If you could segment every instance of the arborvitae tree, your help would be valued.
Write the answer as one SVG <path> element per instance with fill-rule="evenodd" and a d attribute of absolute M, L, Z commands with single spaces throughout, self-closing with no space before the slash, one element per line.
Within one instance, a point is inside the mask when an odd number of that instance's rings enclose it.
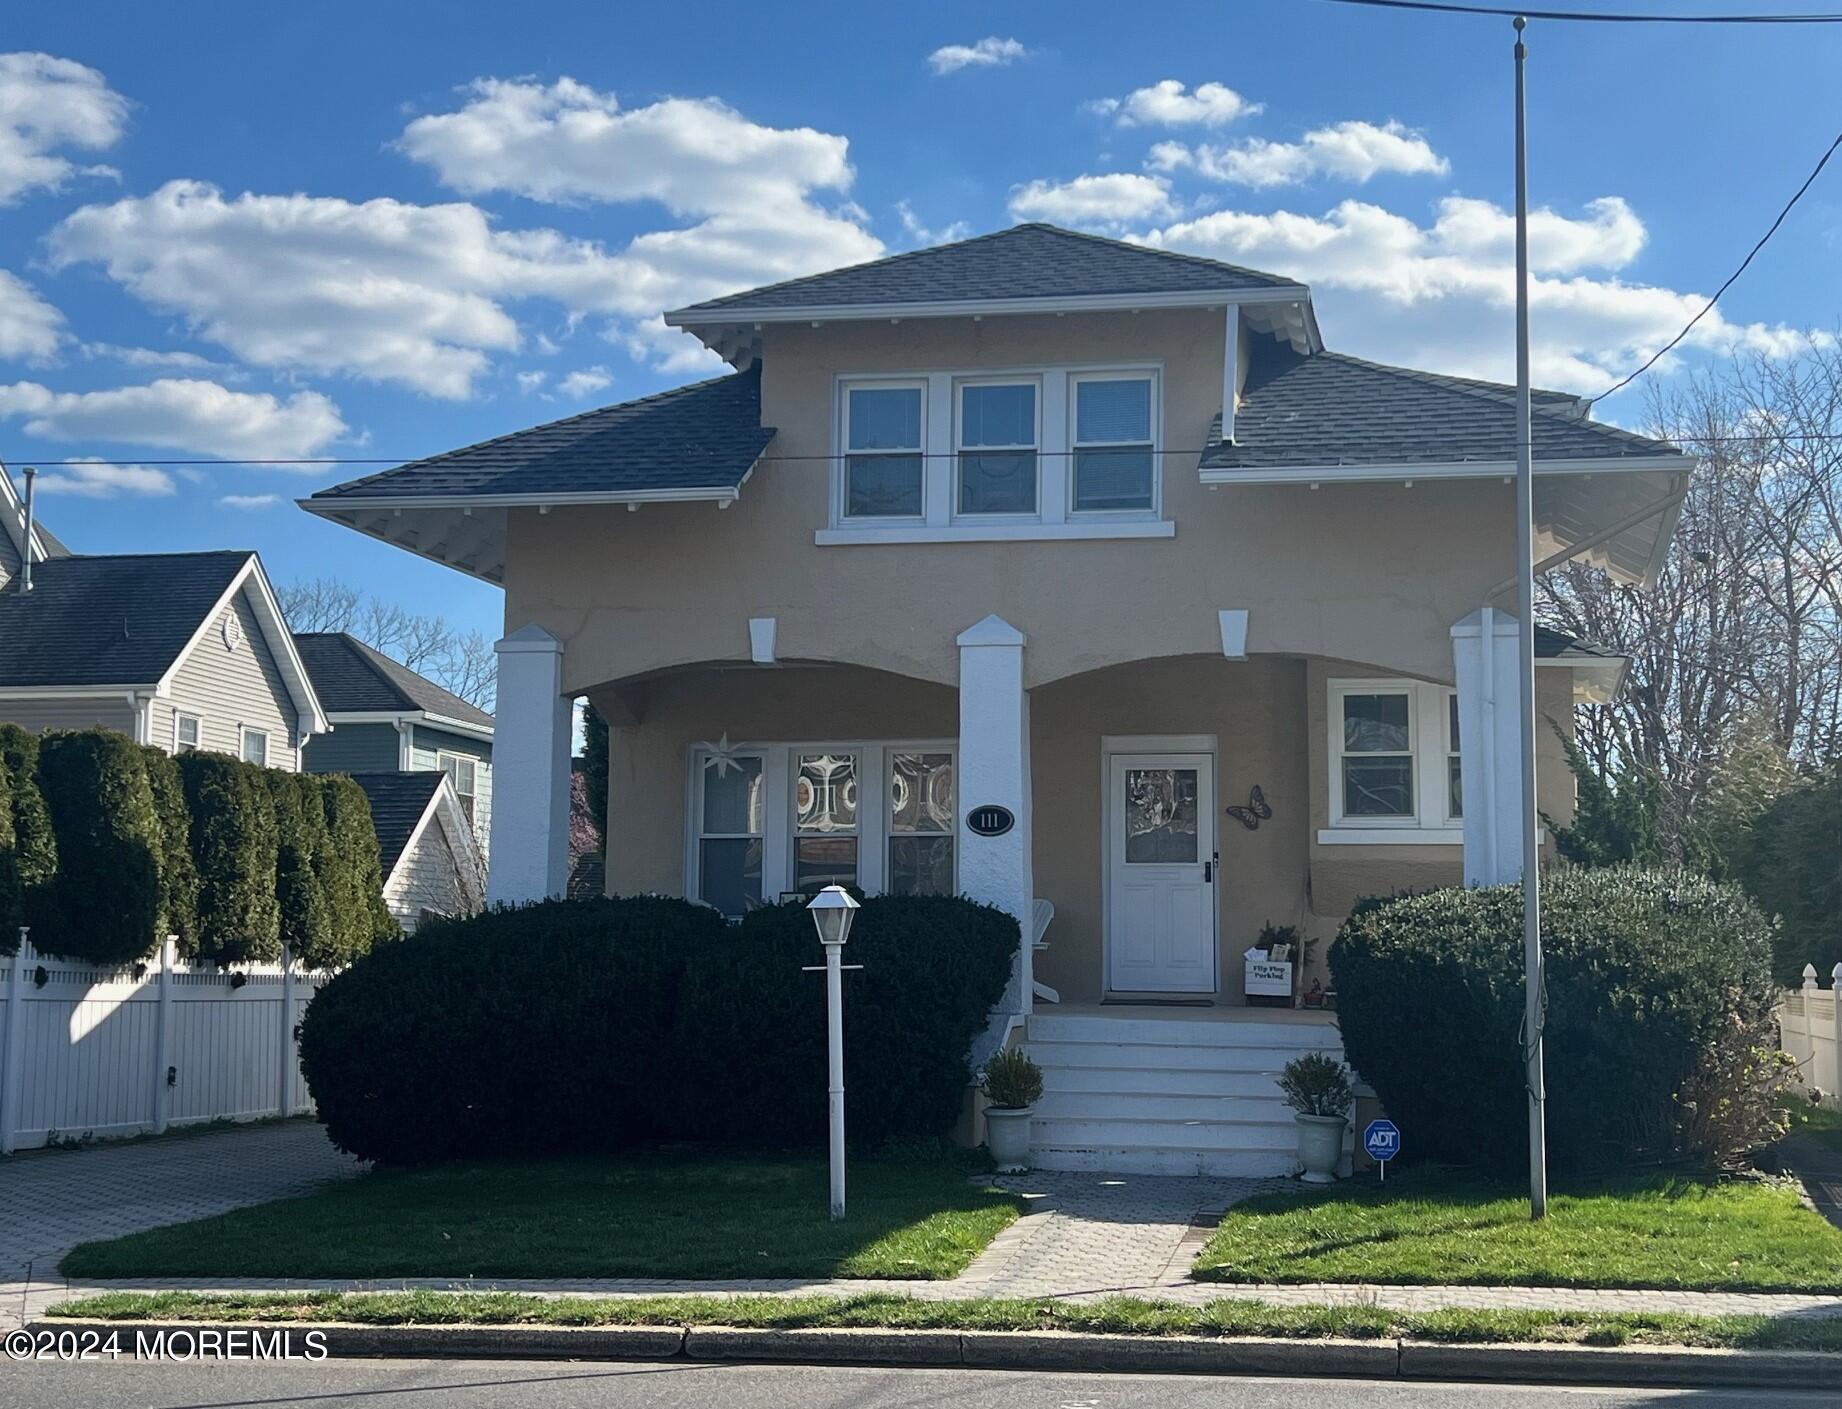
<path fill-rule="evenodd" d="M 182 951 L 189 952 L 196 946 L 199 880 L 191 849 L 190 818 L 178 765 L 173 757 L 158 747 L 143 746 L 142 757 L 161 833 L 161 918 L 158 928 L 159 936 L 176 935 Z"/>
<path fill-rule="evenodd" d="M 20 925 L 32 925 L 42 939 L 55 924 L 55 896 L 51 886 L 57 870 L 57 852 L 54 832 L 37 779 L 38 739 L 14 723 L 0 723 L 0 773 L 4 773 L 7 796 L 7 826 L 12 837 L 6 859 L 0 859 L 0 947 L 0 954 L 16 951 Z"/>
<path fill-rule="evenodd" d="M 221 754 L 197 752 L 183 755 L 178 761 L 191 821 L 192 852 L 199 874 L 199 925 L 195 951 L 198 957 L 222 964 L 245 960 L 272 961 L 280 957 L 280 920 L 276 891 L 278 841 L 274 805 L 261 769 Z"/>
<path fill-rule="evenodd" d="M 102 964 L 122 964 L 150 955 L 161 940 L 163 835 L 140 746 L 122 734 L 99 729 L 46 735 L 39 744 L 38 777 L 57 843 L 58 862 L 54 885 L 58 923 L 48 932 L 32 934 L 36 949 Z"/>
<path fill-rule="evenodd" d="M 276 892 L 280 918 L 280 938 L 299 962 L 309 967 L 321 967 L 336 947 L 336 919 L 325 888 L 326 856 L 329 846 L 320 778 L 314 775 L 265 770 L 276 816 L 278 842 Z"/>

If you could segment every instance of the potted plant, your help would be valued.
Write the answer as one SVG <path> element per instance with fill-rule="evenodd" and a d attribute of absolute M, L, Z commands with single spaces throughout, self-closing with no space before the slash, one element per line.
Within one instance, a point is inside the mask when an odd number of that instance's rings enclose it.
<path fill-rule="evenodd" d="M 985 1112 L 988 1148 L 999 1172 L 1017 1172 L 1027 1168 L 1031 1143 L 1032 1108 L 1043 1092 L 1041 1069 L 1018 1047 L 999 1052 L 986 1064 L 979 1085 L 989 1104 Z"/>
<path fill-rule="evenodd" d="M 1306 1054 L 1287 1063 L 1278 1081 L 1287 1104 L 1294 1109 L 1303 1182 L 1314 1184 L 1333 1184 L 1342 1152 L 1343 1135 L 1354 1093 L 1347 1067 L 1321 1052 Z"/>

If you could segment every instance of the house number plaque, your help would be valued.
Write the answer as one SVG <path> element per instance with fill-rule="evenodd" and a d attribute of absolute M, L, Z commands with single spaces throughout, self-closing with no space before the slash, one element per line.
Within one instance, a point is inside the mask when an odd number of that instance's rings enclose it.
<path fill-rule="evenodd" d="M 971 832 L 981 837 L 997 837 L 1006 834 L 1013 828 L 1015 821 L 1013 813 L 1007 808 L 1000 805 L 989 804 L 975 807 L 969 811 L 966 817 L 966 825 Z"/>

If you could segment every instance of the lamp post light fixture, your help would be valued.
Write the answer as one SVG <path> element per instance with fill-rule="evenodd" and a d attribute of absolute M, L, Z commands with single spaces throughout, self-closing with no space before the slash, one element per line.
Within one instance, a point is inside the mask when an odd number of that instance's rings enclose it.
<path fill-rule="evenodd" d="M 821 890 L 808 905 L 825 952 L 828 1059 L 828 1099 L 830 1178 L 830 1217 L 835 1220 L 845 1217 L 845 1152 L 841 974 L 843 967 L 841 957 L 859 903 L 841 886 L 832 885 Z"/>

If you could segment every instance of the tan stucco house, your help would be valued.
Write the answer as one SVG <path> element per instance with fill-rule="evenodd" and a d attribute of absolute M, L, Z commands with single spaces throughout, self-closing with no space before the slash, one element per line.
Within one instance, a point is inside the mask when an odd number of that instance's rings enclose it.
<path fill-rule="evenodd" d="M 328 489 L 302 503 L 310 511 L 503 586 L 491 896 L 510 902 L 564 891 L 571 699 L 588 696 L 611 722 L 608 888 L 685 894 L 731 912 L 840 880 L 874 891 L 958 891 L 1014 911 L 1030 936 L 996 1033 L 1020 1032 L 1051 1072 L 1038 1132 L 1051 1164 L 1260 1171 L 1290 1162 L 1291 1135 L 1266 1083 L 1224 1094 L 1146 1075 L 1174 1067 L 1263 1072 L 1209 1052 L 1335 1047 L 1334 1029 L 1243 1006 L 1243 954 L 1266 922 L 1324 938 L 1360 895 L 1517 875 L 1514 394 L 1503 386 L 1364 362 L 1326 349 L 1307 285 L 1272 275 L 1041 225 L 1028 226 L 717 299 L 667 315 L 734 366 L 716 379 L 511 435 Z M 1653 577 L 1692 464 L 1677 448 L 1596 423 L 1573 397 L 1538 392 L 1533 416 L 1540 567 L 1584 557 L 1637 586 Z M 1577 703 L 1609 699 L 1625 663 L 1586 644 L 1542 633 L 1538 707 L 1564 731 Z M 1568 816 L 1572 788 L 1553 732 L 1544 728 L 1538 792 L 1548 814 Z"/>

